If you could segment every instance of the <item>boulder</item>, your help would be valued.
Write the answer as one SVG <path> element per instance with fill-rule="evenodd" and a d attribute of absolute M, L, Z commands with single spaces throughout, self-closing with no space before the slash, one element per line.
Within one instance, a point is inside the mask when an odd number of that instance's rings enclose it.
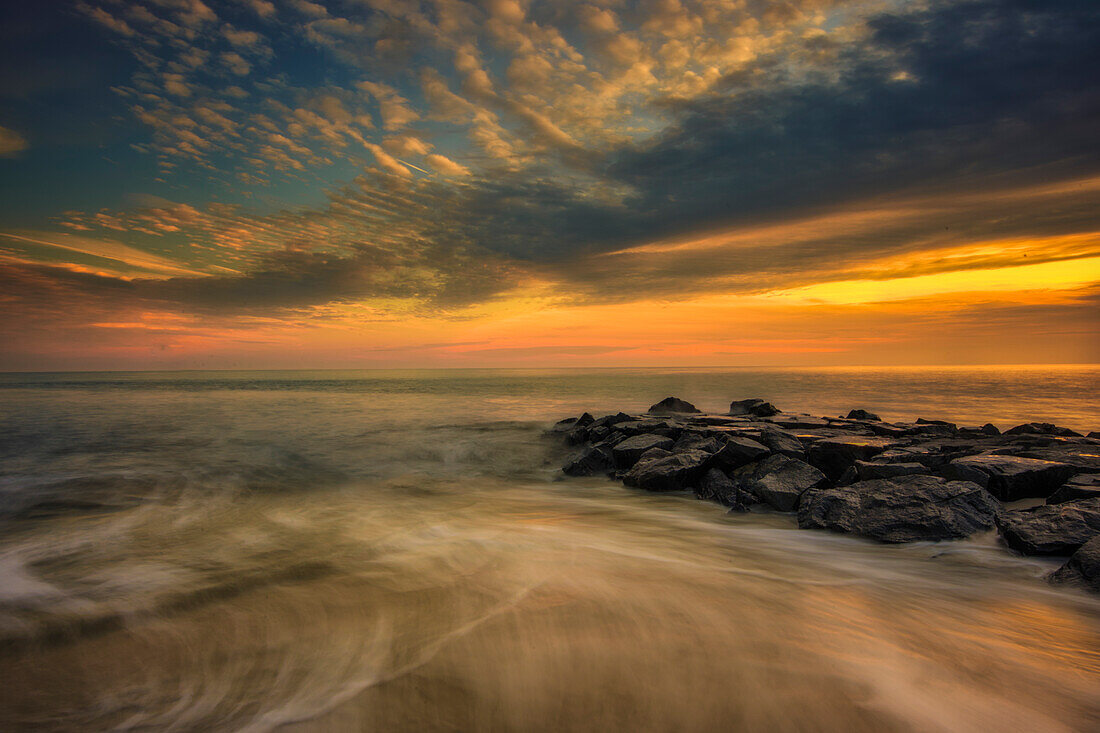
<path fill-rule="evenodd" d="M 997 436 L 1001 435 L 1001 431 L 994 425 L 990 423 L 986 423 L 980 429 L 979 427 L 979 432 L 985 435 L 992 436 Z"/>
<path fill-rule="evenodd" d="M 562 470 L 566 475 L 575 476 L 583 476 L 612 473 L 616 469 L 611 449 L 606 446 L 600 445 L 586 448 L 572 458 L 563 466 Z"/>
<path fill-rule="evenodd" d="M 1057 504 L 1080 499 L 1100 497 L 1100 474 L 1079 474 L 1068 481 L 1047 498 L 1046 504 Z"/>
<path fill-rule="evenodd" d="M 770 403 L 758 398 L 752 398 L 744 400 L 736 401 L 731 402 L 729 415 L 743 415 L 755 417 L 769 417 L 779 414 L 780 410 Z"/>
<path fill-rule="evenodd" d="M 692 413 L 700 413 L 700 410 L 690 403 L 674 397 L 667 397 L 649 408 L 648 412 L 651 414 L 669 414 Z"/>
<path fill-rule="evenodd" d="M 862 409 L 853 409 L 847 414 L 847 419 L 863 421 L 873 421 L 877 422 L 882 420 L 878 415 Z"/>
<path fill-rule="evenodd" d="M 681 434 L 682 428 L 670 421 L 661 419 L 648 418 L 646 419 L 634 420 L 618 423 L 614 426 L 615 430 L 620 431 L 629 436 L 648 434 L 654 434 L 661 435 L 675 439 Z"/>
<path fill-rule="evenodd" d="M 750 493 L 741 489 L 726 473 L 717 468 L 710 468 L 703 476 L 695 493 L 700 498 L 717 502 L 730 507 L 737 511 L 747 511 L 749 506 L 757 501 L 754 496 Z"/>
<path fill-rule="evenodd" d="M 566 433 L 576 428 L 582 428 L 591 425 L 594 421 L 593 416 L 585 411 L 580 417 L 574 418 L 567 418 L 559 421 L 552 426 L 551 432 L 558 433 Z"/>
<path fill-rule="evenodd" d="M 1050 577 L 1051 582 L 1076 586 L 1096 592 L 1100 592 L 1100 534 L 1087 542 L 1078 549 L 1063 566 L 1053 573 Z"/>
<path fill-rule="evenodd" d="M 944 427 L 949 428 L 952 430 L 957 430 L 957 425 L 948 421 L 936 420 L 932 420 L 921 418 L 917 418 L 915 422 L 919 425 Z"/>
<path fill-rule="evenodd" d="M 1004 432 L 1005 435 L 1033 434 L 1078 437 L 1082 437 L 1081 434 L 1067 428 L 1062 427 L 1049 423 L 1036 423 L 1032 422 L 1019 425 L 1012 428 Z"/>
<path fill-rule="evenodd" d="M 769 455 L 770 451 L 765 445 L 749 438 L 730 436 L 725 438 L 719 450 L 713 454 L 714 464 L 729 470 L 757 461 Z"/>
<path fill-rule="evenodd" d="M 666 455 L 647 460 L 645 454 L 622 478 L 626 485 L 653 491 L 676 491 L 694 487 L 704 474 L 711 455 L 702 451 L 688 450 L 683 452 Z"/>
<path fill-rule="evenodd" d="M 653 448 L 660 448 L 666 450 L 671 450 L 674 443 L 672 439 L 664 436 L 652 434 L 640 434 L 625 439 L 613 447 L 612 452 L 616 467 L 621 470 L 628 469 L 634 466 L 644 453 Z"/>
<path fill-rule="evenodd" d="M 857 482 L 849 486 L 810 490 L 803 495 L 798 508 L 798 523 L 800 528 L 817 528 L 855 534 L 888 543 L 958 539 L 992 528 L 999 509 L 997 501 L 979 485 L 963 481 L 952 481 L 932 476 L 906 476 L 897 478 Z"/>
<path fill-rule="evenodd" d="M 771 426 L 765 426 L 761 431 L 760 442 L 773 452 L 780 453 L 789 457 L 805 460 L 806 452 L 804 447 L 796 435 L 787 431 Z"/>
<path fill-rule="evenodd" d="M 899 462 L 895 463 L 881 462 L 870 462 L 857 460 L 854 464 L 856 474 L 860 480 L 888 479 L 908 475 L 929 474 L 929 469 L 920 462 Z"/>
<path fill-rule="evenodd" d="M 1100 498 L 1088 498 L 1052 505 L 1041 505 L 1023 510 L 1004 512 L 997 520 L 998 527 L 1006 544 L 1013 549 L 1025 555 L 1070 555 L 1100 532 Z"/>
<path fill-rule="evenodd" d="M 854 436 L 821 439 L 810 446 L 808 453 L 809 462 L 822 471 L 833 481 L 839 479 L 846 469 L 853 465 L 856 460 L 868 460 L 897 443 L 887 438 Z"/>
<path fill-rule="evenodd" d="M 1075 472 L 1074 468 L 1066 464 L 1016 456 L 987 454 L 981 454 L 953 459 L 944 469 L 945 474 L 952 478 L 973 481 L 981 485 L 1002 501 L 1014 501 L 1024 498 L 1049 496 Z"/>
<path fill-rule="evenodd" d="M 749 480 L 745 482 L 748 490 L 761 501 L 780 511 L 787 512 L 793 511 L 797 508 L 800 498 L 805 491 L 819 486 L 827 479 L 822 472 L 803 461 L 782 455 L 775 454 L 758 463 Z"/>

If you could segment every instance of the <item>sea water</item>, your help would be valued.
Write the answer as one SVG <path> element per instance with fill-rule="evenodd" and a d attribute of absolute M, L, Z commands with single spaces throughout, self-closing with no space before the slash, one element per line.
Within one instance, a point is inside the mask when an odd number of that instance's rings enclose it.
<path fill-rule="evenodd" d="M 842 535 L 797 530 L 791 517 L 764 511 L 736 514 L 686 495 L 648 494 L 602 478 L 565 479 L 558 470 L 569 449 L 544 433 L 554 420 L 582 412 L 641 411 L 670 394 L 719 413 L 734 399 L 762 397 L 787 410 L 836 415 L 858 406 L 890 419 L 949 419 L 963 424 L 1053 422 L 1082 431 L 1100 429 L 1100 367 L 937 368 L 933 369 L 521 370 L 40 374 L 0 374 L 0 730 L 497 731 L 620 730 L 1095 730 L 1100 724 L 1100 601 L 1082 592 L 1048 585 L 1044 578 L 1060 561 L 1013 556 L 991 532 L 965 541 L 886 546 Z"/>

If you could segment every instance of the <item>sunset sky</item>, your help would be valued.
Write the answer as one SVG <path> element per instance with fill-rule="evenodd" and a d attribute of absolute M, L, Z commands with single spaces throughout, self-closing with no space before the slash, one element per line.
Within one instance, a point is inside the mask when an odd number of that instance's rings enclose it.
<path fill-rule="evenodd" d="M 473 366 L 811 365 L 1100 362 L 1100 4 L 1092 0 L 856 1 L 676 0 L 424 0 L 61 0 L 2 4 L 0 25 L 0 370 Z"/>

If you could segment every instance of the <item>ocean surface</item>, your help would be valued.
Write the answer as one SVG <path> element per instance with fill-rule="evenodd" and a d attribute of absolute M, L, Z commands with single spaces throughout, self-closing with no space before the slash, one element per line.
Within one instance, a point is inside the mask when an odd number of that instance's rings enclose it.
<path fill-rule="evenodd" d="M 1100 366 L 992 368 L 363 371 L 49 374 L 0 374 L 0 731 L 608 731 L 1084 731 L 1100 729 L 1100 599 L 1043 581 L 1059 561 L 1020 558 L 1002 548 L 992 533 L 961 542 L 886 546 L 835 534 L 797 530 L 791 517 L 762 511 L 738 515 L 688 496 L 647 494 L 599 478 L 563 479 L 558 469 L 568 449 L 543 434 L 555 420 L 582 412 L 641 411 L 670 394 L 719 413 L 734 399 L 762 397 L 787 410 L 833 415 L 864 407 L 890 419 L 949 419 L 963 424 L 1053 422 L 1083 431 L 1100 429 Z"/>

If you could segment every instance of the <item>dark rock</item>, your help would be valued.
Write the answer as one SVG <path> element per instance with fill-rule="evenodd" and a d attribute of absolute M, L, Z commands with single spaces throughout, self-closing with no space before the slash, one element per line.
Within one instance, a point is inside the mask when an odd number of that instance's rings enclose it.
<path fill-rule="evenodd" d="M 1092 439 L 1100 439 L 1100 431 L 1090 431 L 1087 435 L 1086 437 Z"/>
<path fill-rule="evenodd" d="M 622 478 L 626 485 L 653 491 L 674 491 L 687 489 L 697 484 L 704 474 L 711 456 L 703 451 L 690 450 L 648 460 L 644 457 L 628 472 Z"/>
<path fill-rule="evenodd" d="M 805 460 L 806 456 L 806 451 L 798 437 L 792 433 L 770 426 L 766 426 L 761 431 L 760 442 L 773 452 L 780 453 L 789 457 Z"/>
<path fill-rule="evenodd" d="M 615 424 L 615 429 L 620 431 L 629 436 L 648 434 L 656 434 L 675 439 L 681 434 L 682 428 L 667 420 L 651 419 L 632 420 Z"/>
<path fill-rule="evenodd" d="M 810 490 L 803 495 L 798 510 L 798 523 L 801 528 L 817 528 L 856 534 L 883 542 L 933 541 L 964 538 L 980 531 L 991 529 L 1000 506 L 989 493 L 974 483 L 953 481 L 931 476 L 907 476 L 898 478 L 857 482 L 849 486 Z"/>
<path fill-rule="evenodd" d="M 1023 510 L 1004 512 L 997 520 L 998 527 L 1006 544 L 1013 549 L 1025 555 L 1070 555 L 1100 532 L 1100 498 L 1090 498 L 1061 503 L 1056 505 L 1042 505 Z"/>
<path fill-rule="evenodd" d="M 811 464 L 824 472 L 826 476 L 835 481 L 857 460 L 867 460 L 896 444 L 896 442 L 885 438 L 873 437 L 838 437 L 819 440 L 809 447 L 808 459 Z"/>
<path fill-rule="evenodd" d="M 1100 535 L 1088 541 L 1077 550 L 1063 566 L 1053 573 L 1050 577 L 1051 582 L 1072 585 L 1090 590 L 1094 592 L 1100 592 Z"/>
<path fill-rule="evenodd" d="M 1030 497 L 1047 497 L 1074 473 L 1073 466 L 1035 459 L 1004 455 L 981 454 L 954 459 L 945 469 L 945 474 L 954 479 L 973 481 L 986 488 L 995 496 L 1003 501 L 1013 501 Z"/>
<path fill-rule="evenodd" d="M 1081 434 L 1067 428 L 1062 427 L 1049 423 L 1026 423 L 1014 427 L 1004 432 L 1005 435 L 1035 434 L 1078 437 L 1082 437 Z"/>
<path fill-rule="evenodd" d="M 756 502 L 756 498 L 750 493 L 740 488 L 726 473 L 716 468 L 711 468 L 705 473 L 696 490 L 696 495 L 700 498 L 717 502 L 730 507 L 737 511 L 747 511 L 748 507 Z"/>
<path fill-rule="evenodd" d="M 1001 435 L 1001 431 L 994 425 L 990 423 L 985 423 L 979 430 L 980 433 L 991 436 L 997 436 Z"/>
<path fill-rule="evenodd" d="M 722 441 L 718 438 L 710 434 L 692 430 L 685 430 L 680 435 L 672 449 L 674 451 L 681 451 L 691 449 L 702 450 L 712 454 L 718 451 L 722 446 Z"/>
<path fill-rule="evenodd" d="M 847 414 L 847 419 L 863 421 L 872 421 L 879 422 L 881 419 L 878 415 L 862 409 L 853 409 Z"/>
<path fill-rule="evenodd" d="M 605 426 L 610 427 L 623 422 L 634 420 L 635 418 L 622 412 L 620 412 L 613 415 L 604 416 L 595 420 L 592 424 L 593 427 L 598 427 Z"/>
<path fill-rule="evenodd" d="M 907 462 L 887 463 L 858 461 L 853 465 L 860 480 L 888 479 L 908 475 L 928 474 L 930 469 L 918 462 Z"/>
<path fill-rule="evenodd" d="M 1100 473 L 1100 451 L 1093 445 L 1063 442 L 1060 438 L 1056 443 L 1043 447 L 1020 450 L 1011 450 L 1012 454 L 1023 457 L 1071 465 L 1077 472 L 1094 473 Z"/>
<path fill-rule="evenodd" d="M 589 426 L 595 419 L 587 412 L 578 418 L 566 418 L 555 423 L 551 428 L 551 432 L 558 433 L 565 433 L 575 428 Z"/>
<path fill-rule="evenodd" d="M 858 482 L 860 479 L 858 471 L 854 464 L 847 467 L 837 480 L 833 483 L 838 486 L 846 486 Z"/>
<path fill-rule="evenodd" d="M 1079 499 L 1100 497 L 1100 474 L 1081 474 L 1072 478 L 1047 498 L 1046 504 L 1058 504 Z"/>
<path fill-rule="evenodd" d="M 700 413 L 700 411 L 692 404 L 674 397 L 667 397 L 649 408 L 648 412 L 651 414 L 669 414 L 692 413 Z"/>
<path fill-rule="evenodd" d="M 664 436 L 648 434 L 643 434 L 626 438 L 615 446 L 612 451 L 616 467 L 622 470 L 631 468 L 647 451 L 653 448 L 659 448 L 670 451 L 673 446 L 673 439 Z"/>
<path fill-rule="evenodd" d="M 731 402 L 729 415 L 744 415 L 756 417 L 769 417 L 779 414 L 780 410 L 770 403 L 758 398 L 751 398 L 749 399 Z"/>
<path fill-rule="evenodd" d="M 565 464 L 562 469 L 566 475 L 575 476 L 583 476 L 613 473 L 615 466 L 613 456 L 610 448 L 603 446 L 593 446 L 584 450 Z"/>
<path fill-rule="evenodd" d="M 916 424 L 920 425 L 946 427 L 957 431 L 957 424 L 940 420 L 930 420 L 922 418 L 917 418 Z"/>
<path fill-rule="evenodd" d="M 749 438 L 730 436 L 725 438 L 725 440 L 720 449 L 712 455 L 715 464 L 728 470 L 737 468 L 763 458 L 769 454 L 770 450 L 764 445 Z"/>
<path fill-rule="evenodd" d="M 747 486 L 748 490 L 761 501 L 780 511 L 787 512 L 793 511 L 797 508 L 800 498 L 805 491 L 820 486 L 826 479 L 822 472 L 803 461 L 776 454 L 758 463 Z"/>

